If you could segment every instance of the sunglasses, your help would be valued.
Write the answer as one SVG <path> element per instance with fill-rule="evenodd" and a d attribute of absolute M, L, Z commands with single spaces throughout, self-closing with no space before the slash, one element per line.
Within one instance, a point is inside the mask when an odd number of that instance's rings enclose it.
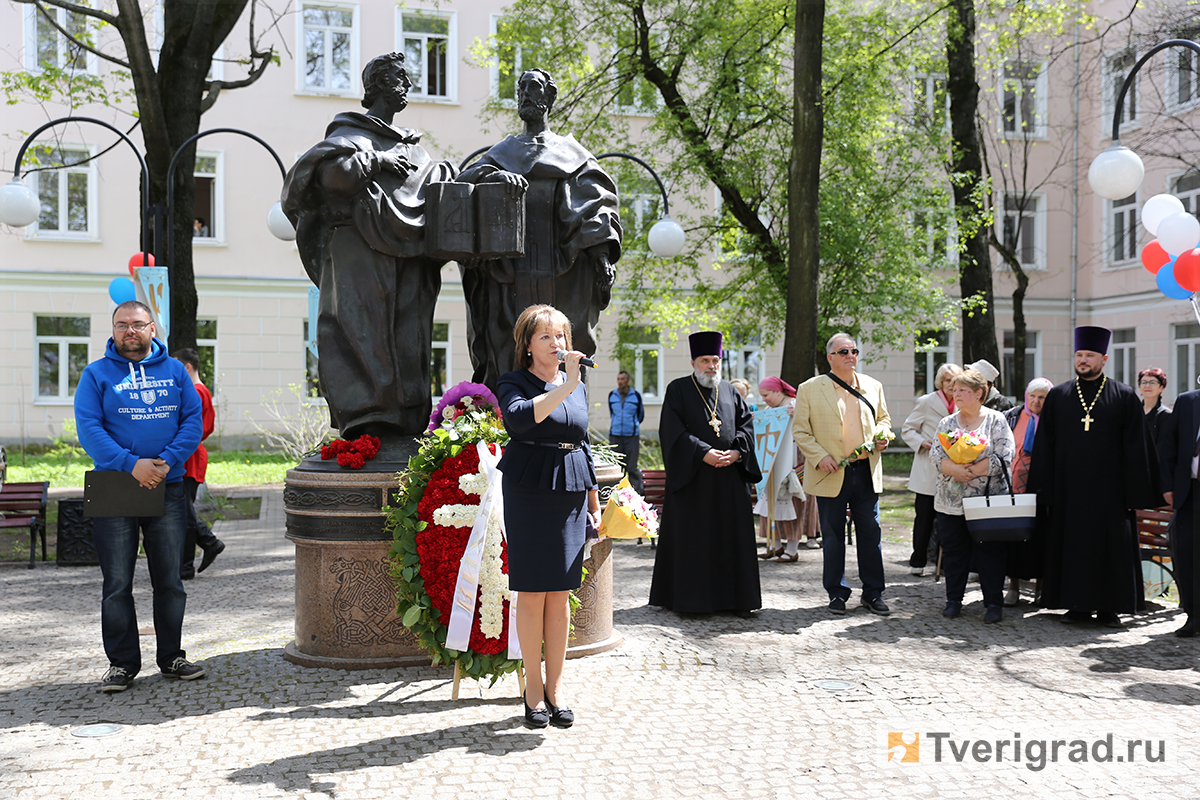
<path fill-rule="evenodd" d="M 860 352 L 858 348 L 851 349 L 843 348 L 832 353 L 829 355 L 835 355 L 844 356 L 851 355 L 858 356 Z"/>

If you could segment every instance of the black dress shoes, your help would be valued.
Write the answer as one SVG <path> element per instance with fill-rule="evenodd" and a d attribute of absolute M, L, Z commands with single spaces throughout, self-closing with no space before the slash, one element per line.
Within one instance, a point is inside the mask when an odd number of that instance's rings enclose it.
<path fill-rule="evenodd" d="M 203 550 L 203 554 L 201 562 L 196 572 L 200 573 L 204 572 L 225 549 L 225 544 L 218 539 L 215 544 Z"/>
<path fill-rule="evenodd" d="M 563 728 L 568 728 L 572 726 L 574 722 L 574 715 L 572 710 L 568 708 L 557 708 L 549 701 L 548 694 L 544 696 L 546 706 L 549 710 L 549 722 L 556 727 Z"/>
<path fill-rule="evenodd" d="M 1180 628 L 1175 631 L 1174 636 L 1182 638 L 1193 638 L 1197 635 L 1196 623 L 1190 617 L 1187 622 Z"/>
<path fill-rule="evenodd" d="M 527 701 L 523 696 L 524 708 L 524 720 L 527 727 L 536 728 L 545 728 L 549 724 L 550 718 L 549 712 L 544 708 L 534 709 L 530 708 Z"/>

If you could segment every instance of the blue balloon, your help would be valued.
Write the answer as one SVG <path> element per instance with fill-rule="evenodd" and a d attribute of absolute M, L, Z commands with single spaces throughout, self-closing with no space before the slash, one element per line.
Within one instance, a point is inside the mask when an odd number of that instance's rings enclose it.
<path fill-rule="evenodd" d="M 1180 286 L 1176 281 L 1174 277 L 1174 263 L 1175 259 L 1171 259 L 1171 261 L 1163 266 L 1156 275 L 1156 279 L 1158 287 L 1163 294 L 1169 298 L 1179 300 L 1191 298 L 1192 292 Z"/>
<path fill-rule="evenodd" d="M 136 291 L 133 283 L 129 278 L 119 277 L 111 281 L 108 289 L 111 300 L 118 305 L 125 302 L 136 300 Z"/>

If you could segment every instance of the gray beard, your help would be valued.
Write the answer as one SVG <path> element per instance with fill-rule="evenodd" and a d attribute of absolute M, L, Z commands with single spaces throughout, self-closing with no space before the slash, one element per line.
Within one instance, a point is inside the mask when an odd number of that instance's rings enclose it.
<path fill-rule="evenodd" d="M 720 378 L 715 377 L 711 377 L 706 373 L 694 370 L 694 376 L 697 383 L 706 388 L 714 388 Z"/>

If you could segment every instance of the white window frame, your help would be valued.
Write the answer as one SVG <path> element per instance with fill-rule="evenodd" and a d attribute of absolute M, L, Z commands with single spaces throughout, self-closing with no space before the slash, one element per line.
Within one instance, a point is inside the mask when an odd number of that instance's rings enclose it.
<path fill-rule="evenodd" d="M 1104 200 L 1104 258 L 1106 266 L 1111 269 L 1119 269 L 1140 266 L 1141 229 L 1139 212 L 1140 204 L 1139 193 L 1135 191 L 1131 201 L 1128 197 L 1118 201 Z M 1132 247 L 1127 241 L 1122 246 L 1131 251 L 1125 257 L 1118 259 L 1115 252 L 1116 240 L 1119 232 L 1128 235 L 1131 230 L 1133 237 Z"/>
<path fill-rule="evenodd" d="M 1002 138 L 1046 139 L 1048 134 L 1048 75 L 1047 62 L 1043 59 L 1026 61 L 1020 60 L 1006 62 L 999 67 L 998 84 L 1000 105 L 999 124 L 999 133 Z M 1034 96 L 1033 111 L 1035 119 L 1031 121 L 1023 120 L 1021 115 L 1022 97 L 1026 89 L 1023 83 L 1014 94 L 1015 99 L 1014 130 L 1008 130 L 1005 112 L 1006 95 L 1009 88 L 1009 81 L 1006 76 L 1007 69 L 1014 64 L 1032 66 L 1036 65 L 1037 73 L 1033 87 Z"/>
<path fill-rule="evenodd" d="M 765 351 L 761 344 L 748 343 L 729 347 L 725 347 L 722 360 L 722 372 L 726 379 L 733 377 L 740 377 L 750 382 L 753 390 L 757 392 L 759 384 L 767 377 L 765 358 Z M 744 374 L 748 366 L 744 363 L 745 353 L 753 353 L 756 363 L 753 377 L 748 377 Z"/>
<path fill-rule="evenodd" d="M 1120 381 L 1137 390 L 1136 344 L 1136 328 L 1114 329 L 1109 358 L 1105 367 L 1105 373 L 1114 380 Z M 1117 342 L 1117 335 L 1127 330 L 1133 332 L 1133 340 L 1126 342 Z M 1124 372 L 1126 377 L 1125 381 L 1118 375 L 1118 371 Z"/>
<path fill-rule="evenodd" d="M 296 93 L 302 95 L 348 97 L 362 97 L 361 79 L 360 34 L 361 15 L 358 3 L 344 2 L 340 0 L 312 0 L 298 3 L 296 18 L 297 31 L 296 35 L 297 49 L 296 60 L 297 76 Z M 351 44 L 349 62 L 350 87 L 343 89 L 325 88 L 307 85 L 306 28 L 303 12 L 308 8 L 348 11 L 353 15 L 350 31 Z M 332 78 L 332 65 L 327 57 L 326 78 Z"/>
<path fill-rule="evenodd" d="M 1035 261 L 1030 263 L 1021 262 L 1026 272 L 1043 272 L 1047 270 L 1046 246 L 1046 224 L 1047 214 L 1045 193 L 1038 191 L 1027 193 L 1036 201 L 1036 210 L 1031 213 L 1027 211 L 1021 214 L 1021 218 L 1032 218 L 1034 227 L 1034 245 Z M 1003 242 L 1005 234 L 1005 223 L 1010 216 L 1015 216 L 1015 212 L 1009 212 L 1005 206 L 1007 197 L 1017 195 L 1014 193 L 1000 192 L 995 210 L 996 224 L 1000 226 L 998 236 Z M 1000 270 L 1008 270 L 1008 265 L 1001 259 L 996 268 Z M 1018 232 L 1018 244 L 1020 241 Z M 1020 249 L 1018 245 L 1018 256 Z"/>
<path fill-rule="evenodd" d="M 447 388 L 454 387 L 452 366 L 453 340 L 453 323 L 449 320 L 434 320 L 433 325 L 435 329 L 438 324 L 445 324 L 447 328 L 447 338 L 443 340 L 431 339 L 431 360 L 434 351 L 441 349 L 444 355 Z M 433 404 L 440 401 L 442 395 L 433 395 Z"/>
<path fill-rule="evenodd" d="M 649 231 L 662 215 L 662 195 L 652 178 L 646 178 L 643 184 L 636 186 L 640 191 L 622 192 L 619 180 L 617 184 L 618 196 L 622 218 L 624 245 L 626 249 L 635 249 L 642 252 L 649 252 L 647 241 Z"/>
<path fill-rule="evenodd" d="M 1117 95 L 1128 73 L 1139 57 L 1138 51 L 1131 47 L 1105 56 L 1103 62 L 1102 99 L 1102 137 L 1107 138 L 1111 133 L 1111 124 L 1115 111 Z M 1141 128 L 1139 116 L 1141 72 L 1135 77 L 1125 98 L 1119 131 L 1125 132 Z M 1118 72 L 1114 62 L 1126 58 L 1131 59 L 1130 63 Z"/>
<path fill-rule="evenodd" d="M 628 345 L 634 353 L 634 373 L 632 382 L 637 391 L 642 395 L 644 403 L 659 403 L 663 400 L 661 392 L 665 392 L 664 381 L 664 347 L 661 343 L 643 343 Z M 643 376 L 644 357 L 646 352 L 657 352 L 657 372 L 656 379 L 660 394 L 649 393 L 644 387 Z"/>
<path fill-rule="evenodd" d="M 30 146 L 34 149 L 45 147 L 62 151 L 70 151 L 81 155 L 86 153 L 89 158 L 84 165 L 54 170 L 43 170 L 30 173 L 27 178 L 29 187 L 37 197 L 40 193 L 41 181 L 53 179 L 59 182 L 59 210 L 60 228 L 48 230 L 40 229 L 40 217 L 26 228 L 26 239 L 45 241 L 83 241 L 94 242 L 99 240 L 98 201 L 98 171 L 95 157 L 97 149 L 94 145 L 85 145 L 62 142 L 37 142 Z M 85 174 L 88 180 L 87 201 L 87 231 L 65 231 L 62 226 L 66 219 L 67 183 L 69 174 Z"/>
<path fill-rule="evenodd" d="M 653 95 L 654 99 L 653 105 L 649 107 L 641 105 L 638 101 L 638 89 L 645 78 L 640 76 L 633 80 L 634 104 L 622 104 L 614 97 L 614 113 L 625 116 L 646 117 L 652 117 L 657 115 L 664 105 L 663 97 L 655 88 Z M 652 39 L 661 39 L 667 36 L 669 32 L 667 28 L 659 26 L 652 26 L 650 33 Z M 614 55 L 618 47 L 614 43 L 612 50 Z"/>
<path fill-rule="evenodd" d="M 225 245 L 228 240 L 225 224 L 224 180 L 224 151 L 218 150 L 210 151 L 196 151 L 196 160 L 203 157 L 216 159 L 216 164 L 212 189 L 213 193 L 213 203 L 212 218 L 208 220 L 210 235 L 206 237 L 193 237 L 193 244 L 205 246 Z M 208 177 L 207 173 L 195 173 L 194 176 Z"/>
<path fill-rule="evenodd" d="M 500 97 L 500 65 L 498 56 L 490 66 L 490 95 L 496 103 L 505 108 L 515 109 L 518 105 L 515 94 L 520 75 L 529 69 L 538 67 L 538 64 L 524 64 L 525 55 L 523 45 L 507 43 L 500 39 L 499 28 L 501 22 L 507 15 L 499 14 L 492 14 L 490 18 L 490 30 L 492 41 L 497 48 L 504 46 L 510 46 L 514 48 L 514 97 Z"/>
<path fill-rule="evenodd" d="M 1200 218 L 1200 186 L 1194 189 L 1180 190 L 1178 184 L 1185 178 L 1194 176 L 1200 181 L 1200 170 L 1193 171 L 1183 171 L 1170 174 L 1167 178 L 1165 192 L 1176 196 L 1183 204 L 1186 210 Z"/>
<path fill-rule="evenodd" d="M 83 344 L 87 349 L 86 362 L 90 361 L 91 345 L 90 326 L 91 320 L 89 315 L 73 314 L 35 314 L 33 322 L 34 343 L 33 352 L 33 382 L 34 404 L 39 405 L 61 405 L 73 403 L 74 393 L 69 386 L 69 351 L 72 344 Z M 41 318 L 63 318 L 66 317 L 89 319 L 89 334 L 85 336 L 45 336 L 37 334 L 37 321 Z M 42 395 L 40 381 L 40 353 L 42 344 L 57 344 L 59 353 L 58 361 L 59 375 L 58 379 L 59 395 Z"/>
<path fill-rule="evenodd" d="M 1191 109 L 1200 104 L 1200 55 L 1188 48 L 1172 48 L 1169 53 L 1170 57 L 1167 68 L 1166 92 L 1164 100 L 1165 109 L 1172 114 Z M 1182 71 L 1181 66 L 1185 58 L 1190 66 L 1190 96 L 1187 100 L 1180 102 L 1178 96 L 1180 85 L 1179 75 Z M 1200 30 L 1181 31 L 1171 38 L 1193 39 L 1200 34 Z"/>
<path fill-rule="evenodd" d="M 924 359 L 925 365 L 925 389 L 914 397 L 914 399 L 934 391 L 937 370 L 943 363 L 952 363 L 955 341 L 955 331 L 951 329 L 945 330 L 927 331 L 922 332 L 919 338 L 923 340 L 934 334 L 946 333 L 946 344 L 936 344 L 932 349 L 919 351 L 914 349 L 914 359 L 913 376 L 915 380 L 919 363 Z M 936 354 L 945 355 L 941 364 L 937 363 Z"/>
<path fill-rule="evenodd" d="M 208 376 L 212 383 L 212 393 L 215 401 L 221 387 L 218 378 L 220 374 L 220 349 L 218 343 L 218 338 L 198 338 L 196 342 L 197 351 L 205 347 L 211 347 L 213 351 L 212 368 L 212 375 Z M 197 324 L 210 321 L 217 325 L 219 338 L 219 318 L 211 317 L 197 318 Z"/>
<path fill-rule="evenodd" d="M 396 6 L 395 33 L 396 51 L 406 54 L 405 68 L 414 83 L 407 96 L 410 102 L 458 104 L 458 75 L 457 12 L 424 7 Z M 424 76 L 425 64 L 421 65 L 422 80 L 418 81 L 414 76 L 413 66 L 408 61 L 405 46 L 405 36 L 427 38 L 435 35 L 422 32 L 411 32 L 406 34 L 404 28 L 404 19 L 405 15 L 446 21 L 448 31 L 446 35 L 447 48 L 446 57 L 446 95 L 432 95 L 425 92 Z"/>
<path fill-rule="evenodd" d="M 1168 389 L 1174 396 L 1197 387 L 1196 381 L 1197 371 L 1200 363 L 1200 325 L 1194 323 L 1179 323 L 1172 325 L 1171 340 L 1175 355 L 1175 368 L 1168 371 Z"/>
<path fill-rule="evenodd" d="M 919 72 L 914 75 L 910 88 L 911 94 L 911 104 L 914 120 L 922 115 L 926 119 L 932 119 L 936 113 L 940 113 L 943 121 L 943 130 L 950 130 L 950 117 L 949 96 L 946 88 L 947 76 L 941 73 L 925 73 Z M 939 112 L 935 112 L 934 105 L 937 96 L 939 81 L 941 85 L 940 90 L 944 96 L 944 106 Z M 923 87 L 922 92 L 925 97 L 919 97 L 915 88 L 919 85 Z"/>
<path fill-rule="evenodd" d="M 37 23 L 40 12 L 33 4 L 24 7 L 24 61 L 26 71 L 39 74 L 42 70 L 38 57 Z M 85 65 L 83 71 L 87 74 L 99 74 L 98 57 L 85 49 L 84 54 Z M 63 34 L 57 34 L 58 48 L 56 67 L 62 69 L 65 62 L 67 41 Z M 55 14 L 58 24 L 66 30 L 68 10 L 60 8 L 47 7 L 47 11 Z M 88 17 L 85 22 L 89 32 L 94 35 L 96 30 L 95 21 Z"/>
<path fill-rule="evenodd" d="M 1042 374 L 1043 365 L 1042 360 L 1042 348 L 1043 338 L 1038 330 L 1032 330 L 1027 327 L 1026 334 L 1026 358 L 1033 354 L 1033 375 L 1027 374 L 1025 378 L 1026 385 L 1034 378 Z M 1025 386 L 1015 387 L 1008 385 L 1010 374 L 1006 371 L 1008 362 L 1014 358 L 1014 346 L 1002 346 L 1005 334 L 1015 334 L 1014 330 L 1004 330 L 1001 334 L 1001 376 L 1006 382 L 1004 388 L 1006 395 L 1018 401 L 1023 402 Z"/>

